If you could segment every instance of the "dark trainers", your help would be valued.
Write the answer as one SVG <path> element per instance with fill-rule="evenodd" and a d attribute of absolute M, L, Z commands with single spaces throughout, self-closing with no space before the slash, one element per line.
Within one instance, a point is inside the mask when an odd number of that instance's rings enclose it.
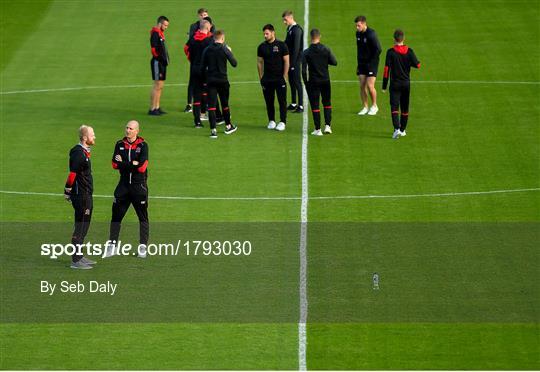
<path fill-rule="evenodd" d="M 192 111 L 192 106 L 189 104 L 187 104 L 184 110 L 184 113 L 191 113 Z"/>
<path fill-rule="evenodd" d="M 292 111 L 296 110 L 297 106 L 296 104 L 290 104 L 287 108 L 287 110 Z"/>
<path fill-rule="evenodd" d="M 303 106 L 299 105 L 300 106 L 297 106 L 295 110 L 292 112 L 297 113 L 303 113 L 304 111 Z"/>
<path fill-rule="evenodd" d="M 225 134 L 228 135 L 234 133 L 237 129 L 237 127 L 231 124 L 229 125 L 231 126 L 226 127 L 224 131 Z"/>
<path fill-rule="evenodd" d="M 95 265 L 96 263 L 96 261 L 91 260 L 85 257 L 84 257 L 79 261 L 88 265 Z"/>
<path fill-rule="evenodd" d="M 218 138 L 217 134 L 217 130 L 215 129 L 214 128 L 211 132 L 210 137 L 212 139 L 216 139 Z"/>
<path fill-rule="evenodd" d="M 83 260 L 80 260 L 76 262 L 72 262 L 71 266 L 69 266 L 73 269 L 78 269 L 85 270 L 92 269 L 93 267 L 83 262 L 81 261 Z"/>
<path fill-rule="evenodd" d="M 166 114 L 168 113 L 162 110 L 160 109 L 162 108 L 158 108 L 158 109 L 155 110 L 158 111 L 160 115 Z"/>
<path fill-rule="evenodd" d="M 195 126 L 195 128 L 203 128 L 203 125 L 200 123 L 196 123 Z"/>
<path fill-rule="evenodd" d="M 148 113 L 148 115 L 155 116 L 159 116 L 162 114 L 157 110 L 149 110 Z"/>

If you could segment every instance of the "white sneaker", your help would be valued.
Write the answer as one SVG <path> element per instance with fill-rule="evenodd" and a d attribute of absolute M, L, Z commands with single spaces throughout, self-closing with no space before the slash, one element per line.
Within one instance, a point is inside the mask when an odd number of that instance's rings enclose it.
<path fill-rule="evenodd" d="M 399 137 L 400 133 L 399 129 L 395 129 L 392 136 L 393 139 L 397 139 Z"/>
<path fill-rule="evenodd" d="M 324 133 L 327 134 L 332 134 L 332 130 L 330 125 L 325 125 Z"/>
<path fill-rule="evenodd" d="M 275 128 L 276 130 L 280 131 L 284 131 L 285 129 L 285 123 L 281 122 L 279 122 Z"/>
<path fill-rule="evenodd" d="M 323 136 L 323 134 L 321 130 L 319 129 L 314 130 L 312 133 L 311 131 L 311 135 L 319 136 Z"/>
<path fill-rule="evenodd" d="M 270 121 L 267 126 L 267 129 L 274 130 L 272 129 L 276 129 L 276 123 L 274 121 Z"/>
<path fill-rule="evenodd" d="M 367 114 L 370 115 L 376 115 L 376 114 L 378 111 L 379 110 L 377 106 L 371 106 Z"/>
<path fill-rule="evenodd" d="M 208 121 L 209 119 L 208 120 L 208 115 L 206 114 L 201 114 L 200 116 L 200 120 L 203 121 Z"/>
<path fill-rule="evenodd" d="M 146 245 L 142 244 L 138 246 L 138 253 L 137 257 L 140 258 L 146 258 L 147 254 L 147 249 Z"/>
<path fill-rule="evenodd" d="M 365 115 L 368 113 L 369 109 L 366 107 L 364 107 L 359 113 L 358 111 L 358 115 Z"/>
<path fill-rule="evenodd" d="M 225 128 L 224 133 L 227 135 L 234 133 L 237 129 L 237 126 L 236 126 L 232 124 L 231 124 L 229 128 L 230 129 Z"/>
<path fill-rule="evenodd" d="M 107 244 L 105 247 L 105 251 L 102 257 L 103 258 L 108 258 L 116 255 L 117 254 L 115 245 L 111 244 Z"/>
<path fill-rule="evenodd" d="M 399 136 L 403 137 L 406 136 L 406 131 L 399 131 Z"/>

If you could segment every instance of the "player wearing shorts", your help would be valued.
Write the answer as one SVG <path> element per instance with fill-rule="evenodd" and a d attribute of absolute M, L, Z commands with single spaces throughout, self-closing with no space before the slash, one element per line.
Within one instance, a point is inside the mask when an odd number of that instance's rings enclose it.
<path fill-rule="evenodd" d="M 160 109 L 160 99 L 166 77 L 166 72 L 169 62 L 169 58 L 167 48 L 165 41 L 164 31 L 168 28 L 169 22 L 166 16 L 160 16 L 157 21 L 157 25 L 150 30 L 150 41 L 152 57 L 150 63 L 152 78 L 154 82 L 151 93 L 151 101 L 150 108 L 148 112 L 149 115 L 158 116 L 166 113 Z"/>

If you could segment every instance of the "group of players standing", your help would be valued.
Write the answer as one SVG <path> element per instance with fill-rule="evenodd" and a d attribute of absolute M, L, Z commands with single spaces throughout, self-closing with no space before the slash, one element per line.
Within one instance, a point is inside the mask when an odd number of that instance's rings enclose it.
<path fill-rule="evenodd" d="M 223 30 L 216 30 L 206 8 L 200 8 L 198 12 L 199 20 L 190 26 L 189 37 L 184 47 L 184 51 L 190 63 L 190 74 L 188 88 L 188 104 L 184 112 L 193 112 L 195 128 L 202 128 L 202 120 L 210 120 L 211 138 L 217 138 L 216 124 L 225 124 L 224 134 L 234 133 L 238 128 L 231 123 L 228 103 L 230 86 L 227 74 L 227 61 L 235 68 L 237 64 L 230 47 L 225 42 L 225 34 Z M 285 11 L 282 16 L 287 28 L 287 36 L 285 42 L 276 39 L 274 25 L 268 24 L 263 27 L 265 41 L 258 48 L 257 66 L 266 104 L 269 123 L 267 128 L 281 131 L 285 130 L 287 110 L 297 113 L 303 113 L 303 91 L 300 74 L 303 50 L 303 30 L 294 20 L 293 11 Z M 159 105 L 159 100 L 169 60 L 163 32 L 168 28 L 169 20 L 162 15 L 157 21 L 157 26 L 152 28 L 150 41 L 152 54 L 151 67 L 154 84 L 152 91 L 149 115 L 158 116 L 164 114 Z M 274 102 L 277 94 L 280 120 L 276 125 Z M 290 82 L 292 102 L 287 108 L 287 80 Z"/>
<path fill-rule="evenodd" d="M 310 31 L 311 44 L 307 49 L 303 49 L 303 29 L 295 22 L 292 10 L 282 13 L 283 22 L 288 26 L 285 42 L 276 39 L 274 25 L 266 24 L 262 29 L 265 41 L 257 48 L 257 66 L 268 115 L 268 129 L 282 131 L 286 129 L 287 111 L 303 113 L 303 91 L 301 77 L 306 88 L 315 126 L 312 135 L 322 136 L 320 106 L 322 100 L 325 124 L 324 133 L 332 133 L 331 83 L 328 69 L 330 65 L 337 66 L 337 60 L 329 48 L 320 43 L 321 33 L 317 28 Z M 237 62 L 230 47 L 226 44 L 224 31 L 215 29 L 206 9 L 198 9 L 199 21 L 191 25 L 184 51 L 190 63 L 190 78 L 188 88 L 188 104 L 184 112 L 193 112 L 195 128 L 200 128 L 204 119 L 210 120 L 211 138 L 217 138 L 217 123 L 225 124 L 224 134 L 233 134 L 238 128 L 231 123 L 229 104 L 229 83 L 227 73 L 227 62 L 236 68 Z M 146 258 L 146 246 L 149 236 L 147 171 L 148 161 L 148 144 L 139 135 L 139 122 L 132 120 L 125 125 L 125 137 L 116 143 L 112 159 L 112 167 L 120 172 L 120 179 L 114 193 L 109 241 L 103 257 L 115 256 L 122 220 L 130 205 L 134 206 L 140 224 L 140 244 L 138 248 L 138 257 Z M 71 244 L 82 244 L 89 229 L 93 206 L 92 196 L 93 190 L 90 156 L 90 147 L 96 142 L 93 127 L 84 125 L 79 128 L 80 143 L 70 150 L 69 172 L 64 191 L 67 200 L 71 201 L 75 214 L 75 225 Z M 404 32 L 398 29 L 394 33 L 394 47 L 387 50 L 382 88 L 385 92 L 390 80 L 390 101 L 394 139 L 405 136 L 408 118 L 411 67 L 419 68 L 420 64 L 411 48 L 404 44 Z M 381 48 L 375 31 L 367 26 L 366 17 L 360 16 L 355 18 L 357 46 L 357 70 L 363 107 L 358 115 L 376 115 L 378 111 L 375 85 Z M 160 99 L 169 59 L 164 33 L 170 22 L 165 16 L 159 16 L 156 27 L 152 28 L 150 40 L 152 53 L 151 68 L 154 84 L 152 89 L 149 115 L 158 116 L 165 114 L 160 107 Z M 72 257 L 72 269 L 91 269 L 96 262 L 85 257 L 77 252 Z M 279 107 L 279 122 L 276 124 L 274 103 L 276 95 Z M 291 104 L 287 106 L 287 80 L 291 87 Z M 369 108 L 368 96 L 373 104 Z"/>
<path fill-rule="evenodd" d="M 303 92 L 302 79 L 306 88 L 315 126 L 312 134 L 321 136 L 319 101 L 322 97 L 325 122 L 324 133 L 331 133 L 331 89 L 328 65 L 337 66 L 337 61 L 330 49 L 320 43 L 321 33 L 317 28 L 310 31 L 311 46 L 304 50 L 303 39 L 303 29 L 295 22 L 293 12 L 287 9 L 281 16 L 287 28 L 285 42 L 276 39 L 274 25 L 266 24 L 262 29 L 265 41 L 257 48 L 257 65 L 269 122 L 266 128 L 281 131 L 286 129 L 287 111 L 303 113 Z M 198 12 L 199 20 L 190 26 L 189 37 L 184 49 L 190 64 L 190 75 L 188 89 L 188 103 L 184 111 L 193 112 L 195 128 L 202 128 L 202 120 L 210 120 L 211 138 L 217 138 L 216 125 L 226 123 L 225 134 L 235 133 L 237 127 L 231 124 L 228 104 L 229 96 L 229 84 L 227 74 L 227 60 L 234 68 L 238 64 L 226 42 L 224 30 L 216 30 L 206 8 L 200 8 Z M 411 48 L 404 45 L 404 33 L 399 29 L 394 32 L 394 47 L 387 51 L 384 71 L 383 88 L 384 92 L 390 79 L 390 101 L 394 131 L 393 138 L 406 135 L 410 89 L 410 67 L 419 68 L 420 64 Z M 357 74 L 360 85 L 360 94 L 363 106 L 358 115 L 376 115 L 378 110 L 375 84 L 381 51 L 381 47 L 376 32 L 367 26 L 366 16 L 359 16 L 355 18 L 357 46 Z M 159 102 L 169 60 L 164 33 L 170 21 L 162 15 L 152 29 L 150 41 L 152 54 L 151 67 L 154 84 L 152 91 L 149 115 L 159 116 L 165 113 L 160 107 Z M 274 103 L 276 95 L 279 106 L 279 122 L 276 124 Z M 287 107 L 287 80 L 291 89 L 291 104 Z M 369 107 L 369 97 L 372 103 Z"/>

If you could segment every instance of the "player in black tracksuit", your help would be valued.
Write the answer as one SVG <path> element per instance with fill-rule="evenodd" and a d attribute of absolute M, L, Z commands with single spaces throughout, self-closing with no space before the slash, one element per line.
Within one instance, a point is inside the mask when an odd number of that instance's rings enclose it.
<path fill-rule="evenodd" d="M 287 45 L 283 42 L 275 38 L 275 30 L 272 24 L 268 24 L 263 27 L 263 32 L 265 41 L 259 45 L 257 52 L 257 64 L 259 76 L 266 104 L 268 118 L 269 120 L 268 129 L 275 129 L 279 131 L 285 130 L 287 114 L 287 104 L 286 106 L 287 91 L 286 78 L 288 74 L 289 66 L 289 53 Z M 276 93 L 279 105 L 280 117 L 280 123 L 276 126 L 275 119 L 275 110 L 274 101 Z"/>
<path fill-rule="evenodd" d="M 385 91 L 390 79 L 390 100 L 392 120 L 394 128 L 393 139 L 406 135 L 405 131 L 407 126 L 409 111 L 410 83 L 410 71 L 411 67 L 420 68 L 420 64 L 413 50 L 404 44 L 404 35 L 403 31 L 398 29 L 394 33 L 395 46 L 387 50 L 386 56 L 382 89 Z"/>
<path fill-rule="evenodd" d="M 328 69 L 328 65 L 337 66 L 337 60 L 329 48 L 320 43 L 320 31 L 317 29 L 312 29 L 310 33 L 311 39 L 311 46 L 303 52 L 302 63 L 302 77 L 307 91 L 314 120 L 315 130 L 312 134 L 317 135 L 321 135 L 321 120 L 319 102 L 321 95 L 324 111 L 325 125 L 325 133 L 332 133 L 331 128 L 331 117 L 332 113 L 331 100 L 331 89 L 330 78 Z"/>
<path fill-rule="evenodd" d="M 90 156 L 90 146 L 95 144 L 95 137 L 93 128 L 84 125 L 79 128 L 79 133 L 80 143 L 75 146 L 70 150 L 69 159 L 69 174 L 65 184 L 64 192 L 66 200 L 71 201 L 74 211 L 74 230 L 72 236 L 71 243 L 75 245 L 82 244 L 87 234 L 90 224 L 93 207 L 93 181 Z M 75 253 L 72 256 L 72 268 L 77 269 L 90 269 L 95 262 Z"/>
<path fill-rule="evenodd" d="M 202 126 L 200 114 L 201 115 L 202 96 L 204 92 L 204 86 L 205 82 L 201 72 L 202 53 L 213 41 L 212 34 L 210 31 L 210 22 L 203 20 L 200 23 L 200 29 L 196 31 L 194 35 L 187 43 L 184 48 L 187 57 L 190 62 L 190 76 L 193 86 L 193 109 L 194 123 L 196 128 L 201 128 Z"/>
<path fill-rule="evenodd" d="M 112 159 L 112 167 L 120 172 L 120 180 L 114 192 L 114 200 L 112 208 L 112 214 L 109 240 L 118 242 L 120 231 L 122 221 L 130 205 L 132 204 L 139 219 L 140 235 L 140 245 L 147 245 L 149 234 L 148 204 L 147 169 L 149 157 L 148 145 L 142 137 L 138 137 L 139 127 L 139 122 L 132 120 L 127 123 L 125 131 L 126 137 L 116 143 Z"/>
<path fill-rule="evenodd" d="M 230 86 L 227 75 L 227 60 L 233 67 L 237 67 L 237 62 L 232 53 L 231 49 L 224 43 L 225 37 L 223 30 L 218 30 L 214 35 L 214 43 L 209 45 L 204 51 L 202 56 L 201 73 L 207 81 L 209 106 L 208 108 L 211 131 L 211 138 L 217 138 L 216 123 L 216 109 L 218 101 L 218 94 L 222 105 L 223 115 L 226 125 L 225 134 L 232 134 L 237 128 L 231 122 L 229 106 L 229 90 Z"/>
<path fill-rule="evenodd" d="M 208 20 L 212 19 L 208 15 L 208 11 L 204 8 L 200 8 L 198 11 L 199 20 L 190 25 L 188 33 L 188 41 L 193 37 L 195 33 L 200 27 L 200 21 L 204 19 Z M 193 92 L 193 84 L 190 77 L 189 80 L 187 92 L 187 105 L 183 112 L 192 112 Z M 213 34 L 215 31 L 215 27 L 212 23 L 210 31 Z"/>
<path fill-rule="evenodd" d="M 288 26 L 285 41 L 289 51 L 289 61 L 290 63 L 288 76 L 291 90 L 291 103 L 287 109 L 297 113 L 303 112 L 303 92 L 301 78 L 301 69 L 303 46 L 303 30 L 301 26 L 295 22 L 292 11 L 288 10 L 282 13 L 283 22 Z"/>

